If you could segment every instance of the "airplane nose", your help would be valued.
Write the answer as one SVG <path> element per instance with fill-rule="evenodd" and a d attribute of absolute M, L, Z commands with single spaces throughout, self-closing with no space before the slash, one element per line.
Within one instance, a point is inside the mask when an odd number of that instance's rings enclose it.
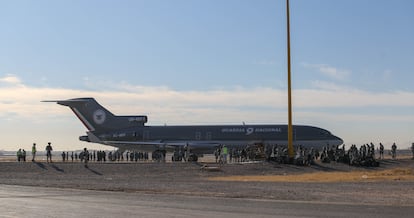
<path fill-rule="evenodd" d="M 336 136 L 333 137 L 336 139 L 334 139 L 338 145 L 340 145 L 344 143 L 344 141 L 340 138 Z"/>

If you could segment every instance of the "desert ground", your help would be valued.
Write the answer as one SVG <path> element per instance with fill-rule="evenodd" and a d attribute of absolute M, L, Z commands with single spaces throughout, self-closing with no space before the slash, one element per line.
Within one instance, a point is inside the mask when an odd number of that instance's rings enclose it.
<path fill-rule="evenodd" d="M 156 194 L 206 196 L 233 198 L 266 199 L 293 201 L 303 201 L 357 204 L 366 204 L 404 206 L 414 206 L 414 161 L 409 156 L 394 160 L 388 159 L 380 160 L 380 167 L 355 167 L 340 163 L 322 163 L 317 161 L 315 165 L 307 166 L 299 166 L 273 163 L 264 161 L 243 163 L 234 163 L 219 165 L 209 161 L 198 163 L 188 163 L 126 162 L 110 162 L 102 163 L 90 162 L 86 168 L 81 162 L 65 162 L 57 161 L 49 164 L 41 158 L 35 162 L 17 162 L 9 158 L 0 159 L 0 184 L 25 186 L 48 187 L 146 194 Z"/>

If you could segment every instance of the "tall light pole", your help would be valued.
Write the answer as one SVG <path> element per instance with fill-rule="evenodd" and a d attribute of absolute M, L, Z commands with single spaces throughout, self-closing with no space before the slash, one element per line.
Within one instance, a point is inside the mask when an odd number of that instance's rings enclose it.
<path fill-rule="evenodd" d="M 286 0 L 286 8 L 287 14 L 286 12 L 287 18 L 287 54 L 288 74 L 288 155 L 290 159 L 293 159 L 294 155 L 293 141 L 293 137 L 292 116 L 292 109 L 291 88 L 291 68 L 290 47 L 290 23 L 289 4 L 289 0 Z"/>

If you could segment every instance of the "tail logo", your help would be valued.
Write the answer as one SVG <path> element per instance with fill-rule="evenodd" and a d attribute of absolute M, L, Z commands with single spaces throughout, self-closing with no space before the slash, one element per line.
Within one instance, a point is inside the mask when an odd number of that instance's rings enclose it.
<path fill-rule="evenodd" d="M 99 109 L 97 110 L 93 113 L 93 119 L 96 124 L 103 124 L 105 122 L 106 116 L 105 112 L 103 110 Z"/>

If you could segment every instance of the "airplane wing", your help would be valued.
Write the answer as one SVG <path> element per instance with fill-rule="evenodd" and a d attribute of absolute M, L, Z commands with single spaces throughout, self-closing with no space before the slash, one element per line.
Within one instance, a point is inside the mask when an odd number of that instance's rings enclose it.
<path fill-rule="evenodd" d="M 149 141 L 101 141 L 101 143 L 112 146 L 117 147 L 121 150 L 136 150 L 147 151 L 152 152 L 159 149 L 164 150 L 171 152 L 175 151 L 176 149 L 183 148 L 185 151 L 188 148 L 194 153 L 200 154 L 213 153 L 215 149 L 222 144 L 213 142 L 206 143 L 196 142 L 186 142 L 182 141 L 176 142 Z"/>
<path fill-rule="evenodd" d="M 163 141 L 159 140 L 151 141 L 107 141 L 99 139 L 96 135 L 89 131 L 86 136 L 79 137 L 81 140 L 91 142 L 103 144 L 116 147 L 125 149 L 138 150 L 147 150 L 152 151 L 161 148 L 173 151 L 177 148 L 184 147 L 189 147 L 193 150 L 214 150 L 222 144 L 218 142 L 210 142 L 188 141 Z"/>
<path fill-rule="evenodd" d="M 199 142 L 173 142 L 153 141 L 101 141 L 101 143 L 109 144 L 114 145 L 120 144 L 121 145 L 147 145 L 160 146 L 179 147 L 192 146 L 190 147 L 207 146 L 220 146 L 221 144 L 217 142 L 211 142 L 207 143 Z"/>

